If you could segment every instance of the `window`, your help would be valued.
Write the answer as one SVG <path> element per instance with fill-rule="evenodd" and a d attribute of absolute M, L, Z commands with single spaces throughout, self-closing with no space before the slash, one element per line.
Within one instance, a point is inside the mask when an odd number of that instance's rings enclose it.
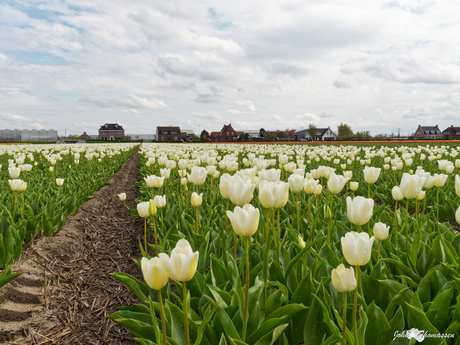
<path fill-rule="evenodd" d="M 177 136 L 174 136 L 174 141 L 177 141 Z"/>
<path fill-rule="evenodd" d="M 232 136 L 236 135 L 234 134 L 236 133 L 232 132 Z"/>
<path fill-rule="evenodd" d="M 227 137 L 229 134 L 229 132 L 227 132 Z"/>

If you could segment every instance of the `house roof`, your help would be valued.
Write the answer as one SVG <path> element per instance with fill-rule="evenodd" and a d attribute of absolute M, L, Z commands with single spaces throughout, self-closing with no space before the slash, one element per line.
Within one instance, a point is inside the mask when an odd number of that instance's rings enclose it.
<path fill-rule="evenodd" d="M 418 126 L 420 127 L 422 131 L 440 131 L 438 127 L 438 125 L 434 126 Z"/>
<path fill-rule="evenodd" d="M 194 131 L 191 129 L 182 129 L 181 131 L 182 133 L 186 133 L 188 135 L 194 135 Z"/>
<path fill-rule="evenodd" d="M 81 139 L 91 139 L 91 135 L 90 137 L 85 131 L 83 134 L 78 137 Z"/>
<path fill-rule="evenodd" d="M 210 133 L 210 136 L 216 137 L 219 136 L 220 132 L 214 131 Z"/>
<path fill-rule="evenodd" d="M 157 126 L 157 130 L 176 130 L 180 132 L 180 127 L 178 126 Z"/>
<path fill-rule="evenodd" d="M 105 123 L 104 126 L 103 124 L 99 130 L 99 131 L 112 130 L 124 130 L 121 125 L 120 125 L 117 123 Z"/>
<path fill-rule="evenodd" d="M 236 131 L 232 128 L 231 124 L 228 125 L 224 125 L 220 132 L 221 135 L 227 131 L 231 129 L 234 133 Z"/>

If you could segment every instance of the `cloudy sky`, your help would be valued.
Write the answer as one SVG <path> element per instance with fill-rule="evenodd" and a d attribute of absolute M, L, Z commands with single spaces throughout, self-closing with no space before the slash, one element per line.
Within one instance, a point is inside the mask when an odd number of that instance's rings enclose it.
<path fill-rule="evenodd" d="M 182 0 L 1 0 L 0 5 L 0 128 L 54 128 L 61 134 L 96 134 L 100 125 L 106 122 L 117 122 L 124 125 L 127 133 L 153 133 L 157 125 L 175 125 L 195 130 L 220 130 L 224 124 L 231 123 L 235 129 L 299 129 L 313 123 L 317 126 L 336 129 L 339 123 L 348 123 L 354 131 L 370 130 L 372 134 L 400 132 L 406 134 L 413 133 L 419 125 L 439 125 L 441 130 L 451 125 L 460 126 L 460 20 L 460 2 L 456 0 L 398 0 L 394 1 L 368 0 L 237 0 L 227 1 L 205 0 L 196 1 Z"/>

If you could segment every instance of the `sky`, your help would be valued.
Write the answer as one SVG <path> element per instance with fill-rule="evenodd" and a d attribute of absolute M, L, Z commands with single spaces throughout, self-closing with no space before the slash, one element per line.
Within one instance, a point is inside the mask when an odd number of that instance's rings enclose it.
<path fill-rule="evenodd" d="M 182 0 L 1 0 L 0 5 L 0 129 L 57 129 L 59 134 L 95 134 L 103 123 L 123 124 L 127 134 L 152 134 L 159 125 L 178 125 L 183 129 L 217 131 L 230 122 L 235 130 L 278 130 L 307 128 L 311 124 L 336 130 L 339 124 L 347 123 L 355 132 L 369 130 L 372 134 L 413 133 L 419 125 L 438 125 L 441 131 L 451 125 L 460 126 L 460 0 L 399 0 L 394 1 L 368 0 L 254 0 L 250 1 Z"/>

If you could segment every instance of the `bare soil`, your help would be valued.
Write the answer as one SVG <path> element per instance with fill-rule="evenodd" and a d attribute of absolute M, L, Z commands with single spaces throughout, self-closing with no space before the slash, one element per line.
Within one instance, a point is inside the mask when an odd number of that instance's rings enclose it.
<path fill-rule="evenodd" d="M 119 172 L 109 181 L 110 185 L 104 187 L 93 194 L 97 196 L 81 206 L 77 215 L 69 217 L 65 226 L 56 237 L 41 237 L 31 245 L 24 248 L 22 256 L 12 267 L 12 272 L 23 272 L 21 276 L 4 286 L 0 291 L 0 344 L 136 344 L 131 334 L 123 327 L 104 317 L 116 311 L 116 306 L 131 305 L 138 302 L 132 293 L 122 284 L 108 274 L 122 271 L 142 280 L 142 274 L 131 258 L 139 259 L 140 253 L 137 237 L 143 235 L 143 221 L 133 222 L 133 217 L 127 215 L 117 194 L 123 192 L 127 194 L 126 205 L 132 208 L 136 207 L 135 199 L 139 196 L 139 191 L 131 186 L 139 180 L 138 169 L 139 156 L 137 150 Z"/>

